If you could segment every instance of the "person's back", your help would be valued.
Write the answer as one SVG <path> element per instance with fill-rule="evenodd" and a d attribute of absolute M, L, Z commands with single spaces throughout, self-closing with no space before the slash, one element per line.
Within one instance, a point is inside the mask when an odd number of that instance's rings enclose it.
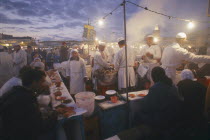
<path fill-rule="evenodd" d="M 178 94 L 177 90 L 174 86 L 170 86 L 165 84 L 161 82 L 159 82 L 154 85 L 154 86 L 150 88 L 148 95 L 142 100 L 142 113 L 140 117 L 141 117 L 142 121 L 143 122 L 154 127 L 158 128 L 162 128 L 164 129 L 173 127 L 178 119 L 180 113 L 179 112 L 181 106 L 181 102 L 178 96 Z"/>
<path fill-rule="evenodd" d="M 193 81 L 189 79 L 185 79 L 185 80 L 180 81 L 177 85 L 180 93 L 184 100 L 184 107 L 183 105 L 184 112 L 184 117 L 189 121 L 195 123 L 195 121 L 198 121 L 203 118 L 204 109 L 205 101 L 206 88 L 202 85 L 199 83 L 195 81 Z"/>
<path fill-rule="evenodd" d="M 30 140 L 36 139 L 39 134 L 41 130 L 41 116 L 35 95 L 32 91 L 20 86 L 16 86 L 10 91 L 4 94 L 0 99 L 0 113 L 2 118 L 3 124 L 3 133 L 5 137 L 6 138 L 10 140 L 18 140 L 24 138 Z"/>

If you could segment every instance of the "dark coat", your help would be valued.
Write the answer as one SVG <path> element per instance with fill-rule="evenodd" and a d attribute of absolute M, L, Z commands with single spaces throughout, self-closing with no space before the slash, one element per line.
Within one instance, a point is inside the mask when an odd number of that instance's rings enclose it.
<path fill-rule="evenodd" d="M 159 82 L 150 88 L 148 95 L 142 100 L 142 102 L 140 108 L 141 108 L 140 112 L 141 112 L 139 117 L 141 118 L 142 122 L 143 123 L 150 126 L 155 127 L 153 128 L 164 129 L 173 128 L 177 121 L 178 121 L 180 113 L 180 110 L 182 103 L 179 97 L 178 96 L 178 92 L 176 88 L 177 87 L 167 85 L 163 83 Z"/>
<path fill-rule="evenodd" d="M 40 133 L 41 129 L 42 120 L 41 115 L 36 98 L 35 94 L 31 91 L 23 87 L 19 86 L 17 86 L 7 93 L 4 94 L 0 99 L 0 114 L 2 118 L 3 124 L 3 133 L 7 140 L 21 140 L 26 139 L 35 140 Z"/>

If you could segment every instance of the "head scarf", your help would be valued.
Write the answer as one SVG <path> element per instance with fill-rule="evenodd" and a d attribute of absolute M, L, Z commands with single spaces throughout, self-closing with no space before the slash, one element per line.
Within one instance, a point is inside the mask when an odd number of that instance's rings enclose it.
<path fill-rule="evenodd" d="M 69 59 L 73 58 L 72 57 L 72 53 L 74 52 L 77 52 L 78 54 L 78 50 L 76 49 L 72 49 L 70 53 Z"/>
<path fill-rule="evenodd" d="M 182 71 L 181 74 L 181 80 L 185 80 L 188 79 L 193 80 L 194 78 L 194 76 L 191 70 L 187 69 L 186 69 Z"/>

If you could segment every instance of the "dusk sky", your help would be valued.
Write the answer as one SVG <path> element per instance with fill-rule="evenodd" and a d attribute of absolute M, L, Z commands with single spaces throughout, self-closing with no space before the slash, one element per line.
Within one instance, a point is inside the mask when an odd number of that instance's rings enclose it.
<path fill-rule="evenodd" d="M 122 7 L 120 8 L 106 19 L 104 27 L 99 27 L 96 23 L 96 21 L 108 13 L 123 1 L 121 0 L 0 0 L 0 33 L 11 34 L 15 36 L 31 36 L 41 40 L 69 40 L 73 39 L 82 41 L 83 25 L 86 24 L 89 18 L 96 29 L 98 38 L 102 38 L 104 37 L 109 40 L 109 36 L 114 34 L 115 38 L 123 37 L 123 22 Z M 132 35 L 138 36 L 145 34 L 151 31 L 156 24 L 160 25 L 163 36 L 171 36 L 180 31 L 184 31 L 188 32 L 185 28 L 185 22 L 181 21 L 167 19 L 167 18 L 152 14 L 132 5 L 128 4 L 127 7 L 128 35 L 132 39 Z M 210 20 L 207 16 L 208 0 L 130 0 L 133 2 L 170 15 L 188 19 L 210 21 Z M 199 30 L 205 29 L 209 24 L 198 23 L 196 29 Z"/>

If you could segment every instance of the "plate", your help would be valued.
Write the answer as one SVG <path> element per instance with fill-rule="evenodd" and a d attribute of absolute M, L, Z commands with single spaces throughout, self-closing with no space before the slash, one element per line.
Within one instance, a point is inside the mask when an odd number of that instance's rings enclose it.
<path fill-rule="evenodd" d="M 101 100 L 105 99 L 105 96 L 99 95 L 97 96 L 95 96 L 96 101 L 97 100 Z"/>
<path fill-rule="evenodd" d="M 114 90 L 109 90 L 105 92 L 107 93 L 105 94 L 109 95 L 113 95 L 117 92 Z"/>

